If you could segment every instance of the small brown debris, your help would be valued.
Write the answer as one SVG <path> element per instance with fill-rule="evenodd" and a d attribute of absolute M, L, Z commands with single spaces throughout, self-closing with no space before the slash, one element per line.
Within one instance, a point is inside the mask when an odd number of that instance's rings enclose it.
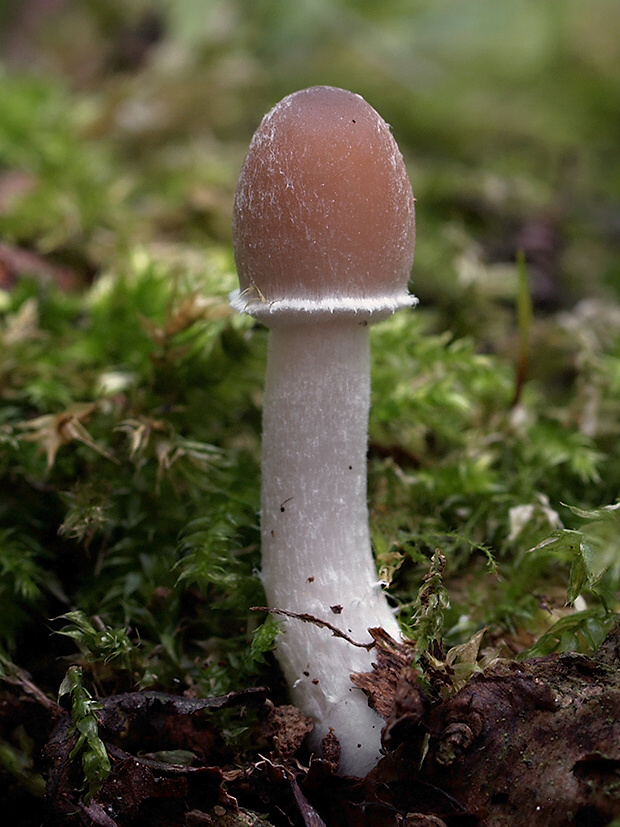
<path fill-rule="evenodd" d="M 398 683 L 402 676 L 411 665 L 415 645 L 411 641 L 397 642 L 382 628 L 369 629 L 376 648 L 377 662 L 373 666 L 373 671 L 368 673 L 354 673 L 351 677 L 354 684 L 365 692 L 368 697 L 370 706 L 380 715 L 387 720 L 393 711 L 396 691 Z"/>
<path fill-rule="evenodd" d="M 438 817 L 431 815 L 426 815 L 418 813 L 409 813 L 400 819 L 398 823 L 398 827 L 447 827 L 444 821 Z"/>
<path fill-rule="evenodd" d="M 274 752 L 280 759 L 285 761 L 292 758 L 299 750 L 305 738 L 312 730 L 314 725 L 311 719 L 305 716 L 295 707 L 291 705 L 276 706 L 267 700 L 264 709 L 264 735 L 273 745 Z"/>
<path fill-rule="evenodd" d="M 329 730 L 323 738 L 321 742 L 321 751 L 323 760 L 335 767 L 339 763 L 341 750 L 339 741 L 331 726 Z"/>

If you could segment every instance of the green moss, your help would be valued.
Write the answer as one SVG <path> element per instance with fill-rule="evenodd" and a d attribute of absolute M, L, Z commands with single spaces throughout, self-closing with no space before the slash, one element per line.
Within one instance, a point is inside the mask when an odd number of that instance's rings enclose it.
<path fill-rule="evenodd" d="M 237 170 L 261 114 L 287 91 L 319 82 L 336 83 L 362 92 L 388 119 L 407 159 L 419 207 L 414 285 L 422 304 L 373 328 L 373 399 L 370 428 L 369 494 L 374 548 L 405 627 L 427 647 L 442 636 L 448 645 L 462 644 L 483 627 L 529 651 L 589 650 L 599 642 L 619 604 L 616 504 L 620 490 L 617 438 L 620 415 L 620 270 L 615 234 L 620 167 L 613 148 L 619 117 L 609 106 L 618 85 L 613 2 L 584 22 L 578 2 L 524 3 L 522 15 L 500 0 L 462 7 L 415 2 L 282 5 L 223 0 L 201 17 L 193 3 L 167 4 L 159 10 L 163 40 L 130 63 L 118 50 L 144 11 L 140 4 L 68 4 L 45 20 L 31 44 L 36 59 L 0 68 L 0 237 L 0 275 L 6 271 L 0 311 L 0 646 L 56 689 L 61 679 L 48 660 L 67 655 L 102 692 L 146 685 L 214 693 L 260 682 L 280 684 L 269 655 L 276 627 L 250 608 L 263 602 L 259 577 L 260 410 L 267 333 L 228 311 L 227 294 L 236 285 L 230 238 L 230 211 Z"/>

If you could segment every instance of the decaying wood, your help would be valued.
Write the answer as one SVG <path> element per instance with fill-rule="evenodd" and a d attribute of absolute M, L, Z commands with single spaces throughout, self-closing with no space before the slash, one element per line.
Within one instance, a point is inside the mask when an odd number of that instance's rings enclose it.
<path fill-rule="evenodd" d="M 570 825 L 606 825 L 620 814 L 620 627 L 615 628 L 594 658 L 576 654 L 553 655 L 521 662 L 503 661 L 474 676 L 464 688 L 446 701 L 430 703 L 417 684 L 404 677 L 395 688 L 392 713 L 383 737 L 388 753 L 372 780 L 390 790 L 390 802 L 401 812 L 417 810 L 441 817 L 447 825 L 457 825 L 564 827 Z"/>
<path fill-rule="evenodd" d="M 24 731 L 36 741 L 36 752 L 48 759 L 39 766 L 48 786 L 40 824 L 86 827 L 194 827 L 199 824 L 244 827 L 257 823 L 255 813 L 265 813 L 269 823 L 319 827 L 603 827 L 620 815 L 620 624 L 593 657 L 568 653 L 523 661 L 497 661 L 447 697 L 450 669 L 441 670 L 441 651 L 423 674 L 413 644 L 393 641 L 380 630 L 374 630 L 376 666 L 372 673 L 353 677 L 386 719 L 383 741 L 386 756 L 365 779 L 342 778 L 335 774 L 336 740 L 322 760 L 310 757 L 304 740 L 311 724 L 292 706 L 275 706 L 261 689 L 251 689 L 215 698 L 199 699 L 142 691 L 101 699 L 98 724 L 113 770 L 91 801 L 86 798 L 80 758 L 71 756 L 77 737 L 68 711 L 47 698 L 24 673 L 8 673 L 0 687 L 0 732 L 7 741 Z M 256 728 L 247 754 L 236 754 L 225 744 L 215 713 L 248 707 L 257 710 Z M 176 749 L 193 760 L 177 762 Z"/>

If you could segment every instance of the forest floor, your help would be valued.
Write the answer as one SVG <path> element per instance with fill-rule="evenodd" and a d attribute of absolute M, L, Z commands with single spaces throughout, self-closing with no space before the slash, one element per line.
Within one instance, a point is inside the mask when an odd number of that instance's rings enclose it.
<path fill-rule="evenodd" d="M 344 825 L 602 827 L 620 824 L 618 611 L 620 606 L 620 204 L 618 3 L 597 0 L 584 18 L 581 0 L 483 0 L 467 4 L 353 0 L 304 2 L 13 0 L 0 6 L 0 799 L 11 824 L 119 827 L 217 825 Z M 320 760 L 307 752 L 308 720 L 292 706 L 272 651 L 279 625 L 267 612 L 259 576 L 260 428 L 267 331 L 230 311 L 227 295 L 237 286 L 231 239 L 232 202 L 239 168 L 260 117 L 288 92 L 318 83 L 360 92 L 389 122 L 404 156 L 416 197 L 417 242 L 412 285 L 421 305 L 374 326 L 368 474 L 370 527 L 379 576 L 386 584 L 407 644 L 377 636 L 375 672 L 354 678 L 386 721 L 383 761 L 365 780 L 337 776 L 331 751 Z"/>

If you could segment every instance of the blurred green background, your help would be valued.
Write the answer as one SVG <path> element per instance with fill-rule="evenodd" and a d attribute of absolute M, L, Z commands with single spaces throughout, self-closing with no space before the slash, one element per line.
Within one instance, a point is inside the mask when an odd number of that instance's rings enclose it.
<path fill-rule="evenodd" d="M 4 0 L 0 5 L 0 407 L 0 591 L 7 599 L 0 621 L 0 646 L 26 654 L 42 675 L 50 662 L 48 618 L 70 611 L 74 639 L 98 666 L 100 686 L 169 684 L 180 678 L 204 695 L 253 683 L 275 633 L 248 608 L 261 603 L 258 538 L 260 415 L 266 331 L 229 313 L 226 297 L 236 282 L 231 246 L 231 211 L 236 178 L 252 134 L 264 113 L 287 93 L 316 83 L 343 86 L 363 95 L 389 122 L 405 157 L 417 200 L 417 245 L 412 284 L 421 306 L 375 327 L 369 485 L 373 540 L 378 561 L 410 627 L 421 621 L 417 591 L 437 545 L 446 553 L 452 609 L 441 589 L 427 635 L 461 642 L 484 624 L 514 635 L 514 652 L 528 647 L 557 620 L 567 623 L 541 651 L 579 646 L 586 629 L 590 648 L 601 641 L 615 607 L 620 573 L 617 509 L 596 511 L 617 501 L 620 489 L 617 448 L 620 403 L 620 4 L 615 0 L 60 0 Z M 136 658 L 122 679 L 105 671 L 113 653 L 124 662 Z M 567 587 L 571 602 L 587 594 L 573 620 L 565 618 Z M 499 558 L 503 575 L 492 580 L 487 562 Z M 56 659 L 48 685 L 61 683 Z M 579 533 L 585 520 L 592 529 L 589 541 Z M 96 613 L 105 634 L 85 619 Z"/>
<path fill-rule="evenodd" d="M 4 92 L 0 92 L 1 135 L 19 143 L 19 129 L 28 130 L 28 113 L 11 110 L 6 98 L 7 77 L 22 73 L 45 79 L 46 88 L 32 84 L 30 95 L 40 95 L 50 129 L 56 117 L 76 123 L 89 144 L 93 193 L 82 192 L 85 181 L 71 180 L 79 199 L 65 236 L 34 240 L 66 261 L 77 246 L 91 268 L 98 269 L 122 242 L 186 238 L 230 242 L 230 211 L 236 175 L 251 136 L 264 112 L 285 94 L 316 83 L 342 86 L 361 93 L 389 122 L 405 156 L 418 202 L 418 239 L 413 285 L 424 303 L 443 307 L 449 320 L 475 284 L 481 292 L 513 296 L 515 251 L 522 248 L 531 264 L 533 297 L 543 308 L 569 304 L 581 296 L 620 291 L 620 166 L 618 143 L 620 132 L 620 5 L 610 0 L 481 0 L 167 0 L 4 0 L 0 10 Z M 0 227 L 3 237 L 25 243 L 33 229 L 3 215 Z M 112 153 L 123 164 L 125 180 L 106 180 Z M 51 165 L 70 147 L 41 147 Z M 58 80 L 54 94 L 49 89 L 50 77 Z"/>

